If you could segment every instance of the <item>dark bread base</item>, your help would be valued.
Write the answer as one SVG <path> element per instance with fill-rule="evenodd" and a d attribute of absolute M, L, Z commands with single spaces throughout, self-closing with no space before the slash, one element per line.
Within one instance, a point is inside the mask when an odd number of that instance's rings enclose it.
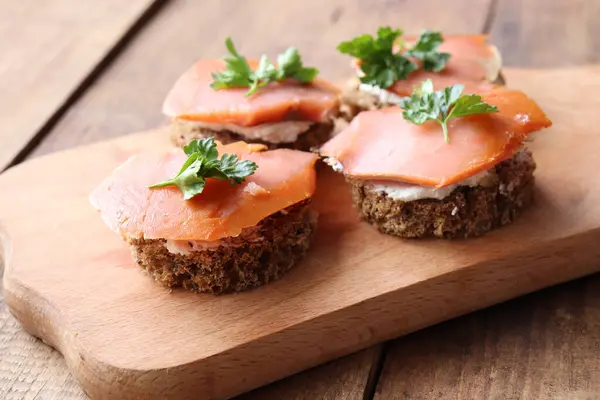
<path fill-rule="evenodd" d="M 242 291 L 256 287 L 278 279 L 300 261 L 308 250 L 311 238 L 316 230 L 317 215 L 311 206 L 311 200 L 306 200 L 270 216 L 262 220 L 257 226 L 244 230 L 239 236 L 222 239 L 218 246 L 191 252 L 185 255 L 170 253 L 165 246 L 166 241 L 162 239 L 138 239 L 130 240 L 134 257 L 138 264 L 152 276 L 158 284 L 168 287 L 182 287 L 193 291 L 217 294 Z"/>
<path fill-rule="evenodd" d="M 392 199 L 384 193 L 373 190 L 361 180 L 348 178 L 351 188 L 353 201 L 362 218 L 378 228 L 381 232 L 405 238 L 437 237 L 442 238 L 465 238 L 479 236 L 491 230 L 511 223 L 532 203 L 533 193 L 535 163 L 529 150 L 523 150 L 512 158 L 499 164 L 495 168 L 496 179 L 485 187 L 481 186 L 471 187 L 465 186 L 456 188 L 451 194 L 442 200 L 432 199 L 424 199 L 406 202 Z"/>
<path fill-rule="evenodd" d="M 249 140 L 243 136 L 230 131 L 215 131 L 205 128 L 198 127 L 191 124 L 174 122 L 172 126 L 171 140 L 174 145 L 178 147 L 182 147 L 186 145 L 191 141 L 195 139 L 200 139 L 213 136 L 212 137 L 224 144 L 240 141 L 263 144 L 267 146 L 270 150 L 280 148 L 287 148 L 304 151 L 311 151 L 311 149 L 319 147 L 329 139 L 333 130 L 334 125 L 333 121 L 324 123 L 315 123 L 305 132 L 299 135 L 296 141 L 289 143 L 274 143 L 258 140 Z"/>

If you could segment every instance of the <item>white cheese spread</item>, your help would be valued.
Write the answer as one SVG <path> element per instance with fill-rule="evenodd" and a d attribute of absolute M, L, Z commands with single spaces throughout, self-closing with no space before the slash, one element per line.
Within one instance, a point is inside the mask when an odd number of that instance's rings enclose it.
<path fill-rule="evenodd" d="M 446 197 L 459 186 L 468 186 L 473 187 L 495 181 L 496 176 L 492 169 L 481 172 L 455 184 L 453 184 L 440 188 L 428 187 L 396 181 L 380 180 L 369 180 L 364 183 L 373 190 L 386 193 L 392 199 L 406 202 L 411 201 L 430 198 L 442 200 Z M 335 172 L 343 173 L 343 166 L 341 162 L 333 157 L 326 157 L 323 161 L 330 166 Z M 520 156 L 518 152 L 516 156 Z"/>
<path fill-rule="evenodd" d="M 323 158 L 323 162 L 332 167 L 332 168 L 335 172 L 342 173 L 343 171 L 343 166 L 340 162 L 340 161 L 333 157 L 328 157 L 324 159 Z"/>
<path fill-rule="evenodd" d="M 200 251 L 208 249 L 217 248 L 222 242 L 218 240 L 212 241 L 170 240 L 166 240 L 165 246 L 169 252 L 173 254 L 188 255 L 192 252 Z"/>
<path fill-rule="evenodd" d="M 402 97 L 395 94 L 387 90 L 373 85 L 361 83 L 358 87 L 359 91 L 370 94 L 378 98 L 379 102 L 385 105 L 397 105 L 401 102 Z"/>
<path fill-rule="evenodd" d="M 308 130 L 314 122 L 310 121 L 288 121 L 273 123 L 267 123 L 254 126 L 242 126 L 226 123 L 213 123 L 195 122 L 184 122 L 196 127 L 208 129 L 214 131 L 229 131 L 243 136 L 249 140 L 259 140 L 271 143 L 291 143 L 297 140 L 298 136 Z"/>
<path fill-rule="evenodd" d="M 394 181 L 367 181 L 366 184 L 373 190 L 386 193 L 391 199 L 407 202 L 423 199 L 436 199 L 441 200 L 451 194 L 454 190 L 460 186 L 465 186 L 474 187 L 479 185 L 486 180 L 493 179 L 495 174 L 488 170 L 479 173 L 455 184 L 452 184 L 441 188 L 429 187 Z"/>

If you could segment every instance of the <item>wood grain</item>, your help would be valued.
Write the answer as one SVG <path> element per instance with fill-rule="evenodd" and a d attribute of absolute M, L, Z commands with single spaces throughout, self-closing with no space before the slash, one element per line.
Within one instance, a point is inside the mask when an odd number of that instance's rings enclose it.
<path fill-rule="evenodd" d="M 27 398 L 34 398 L 52 400 L 73 399 L 82 397 L 82 392 L 80 387 L 72 377 L 66 366 L 64 359 L 58 352 L 25 332 L 9 312 L 2 298 L 0 298 L 0 354 L 2 358 L 2 369 L 0 369 L 0 398 L 7 400 L 17 400 Z"/>
<path fill-rule="evenodd" d="M 282 399 L 291 400 L 334 399 L 347 400 L 363 400 L 366 386 L 368 382 L 369 371 L 380 355 L 382 345 L 377 345 L 351 355 L 336 360 L 276 382 L 237 397 L 236 400 L 278 400 Z"/>
<path fill-rule="evenodd" d="M 20 1 L 2 0 L 0 4 L 0 51 L 2 58 L 0 65 L 0 124 L 3 128 L 0 132 L 0 171 L 4 169 L 29 143 L 78 88 L 81 83 L 95 68 L 119 40 L 153 2 L 153 0 L 135 0 L 129 1 L 111 0 L 95 2 L 56 0 L 45 1 L 42 6 L 39 1 L 31 0 Z"/>
<path fill-rule="evenodd" d="M 380 0 L 367 3 L 338 0 L 323 2 L 312 0 L 287 4 L 272 0 L 260 3 L 261 7 L 255 7 L 257 0 L 241 2 L 212 0 L 203 2 L 189 1 L 172 1 L 167 3 L 156 18 L 151 21 L 113 64 L 71 109 L 34 152 L 34 156 L 153 127 L 163 122 L 160 107 L 163 97 L 175 78 L 198 57 L 223 55 L 222 39 L 225 35 L 232 34 L 244 51 L 258 54 L 264 51 L 274 54 L 290 44 L 299 45 L 305 57 L 319 66 L 328 77 L 337 78 L 349 73 L 347 59 L 333 50 L 337 42 L 363 32 L 374 31 L 382 23 L 388 23 L 415 32 L 427 26 L 460 33 L 478 32 L 483 28 L 491 1 L 481 0 L 474 4 L 471 0 L 454 1 L 455 6 L 444 13 L 435 12 L 440 2 L 433 0 L 384 1 Z M 374 350 L 370 349 L 356 356 L 348 357 L 252 393 L 255 398 L 300 398 L 360 399 L 367 379 Z M 257 17 L 250 30 L 248 26 L 249 15 Z M 275 10 L 265 15 L 259 15 L 262 9 Z M 161 55 L 157 62 L 157 48 Z M 0 370 L 5 366 L 0 361 Z"/>
<path fill-rule="evenodd" d="M 50 400 L 71 400 L 88 398 L 67 367 L 64 358 L 60 353 L 25 331 L 9 312 L 0 295 L 0 355 L 2 355 L 0 373 L 0 398 L 6 400 L 17 400 L 28 398 Z M 310 400 L 318 398 L 348 400 L 362 400 L 364 390 L 373 360 L 379 355 L 380 346 L 373 347 L 298 374 L 240 396 L 238 400 L 280 400 L 284 395 L 286 400 Z M 0 262 L 0 277 L 2 274 L 2 266 Z"/>
<path fill-rule="evenodd" d="M 533 94 L 553 117 L 555 127 L 539 135 L 531 145 L 539 166 L 537 176 L 538 204 L 516 223 L 473 241 L 403 241 L 381 234 L 355 217 L 342 178 L 329 171 L 321 174 L 315 202 L 322 216 L 314 245 L 303 264 L 284 279 L 255 291 L 232 296 L 212 297 L 177 291 L 169 294 L 140 273 L 120 239 L 107 229 L 89 205 L 86 197 L 97 181 L 135 150 L 164 147 L 168 141 L 166 131 L 149 132 L 33 160 L 0 176 L 0 187 L 12 187 L 11 197 L 0 199 L 0 218 L 11 243 L 4 280 L 6 303 L 28 331 L 60 349 L 74 372 L 91 395 L 119 394 L 120 398 L 189 397 L 201 392 L 210 398 L 229 396 L 384 340 L 553 284 L 591 273 L 599 269 L 600 214 L 597 209 L 600 193 L 587 171 L 600 167 L 596 152 L 600 139 L 592 131 L 579 128 L 595 122 L 600 96 L 590 97 L 582 104 L 578 95 L 584 86 L 595 93 L 600 84 L 600 71 L 583 69 L 576 71 L 506 71 L 510 80 Z M 32 198 L 26 185 L 35 175 L 46 198 Z M 562 102 L 544 89 L 549 79 L 563 95 Z M 569 109 L 578 109 L 577 122 L 564 107 L 565 98 L 571 98 Z M 64 183 L 59 187 L 44 176 L 62 176 Z M 86 160 L 86 170 L 72 168 Z M 29 251 L 32 242 L 37 244 L 36 253 Z M 68 207 L 68 215 L 59 211 Z"/>
<path fill-rule="evenodd" d="M 591 400 L 600 397 L 600 365 L 598 358 L 600 339 L 600 275 L 595 276 L 550 289 L 442 324 L 393 342 L 388 349 L 387 358 L 375 399 L 380 400 L 411 399 L 540 399 L 564 399 Z"/>
<path fill-rule="evenodd" d="M 34 152 L 33 156 L 142 130 L 153 128 L 165 122 L 160 110 L 162 101 L 176 78 L 198 58 L 224 55 L 224 38 L 230 35 L 244 54 L 257 56 L 265 52 L 272 56 L 293 44 L 299 48 L 307 64 L 318 66 L 323 76 L 338 81 L 345 80 L 350 72 L 348 57 L 339 54 L 334 48 L 339 42 L 365 32 L 374 33 L 379 25 L 402 26 L 408 32 L 417 32 L 427 27 L 460 33 L 479 33 L 483 27 L 491 1 L 485 0 L 472 1 L 468 0 L 453 1 L 453 6 L 442 13 L 438 12 L 439 0 L 370 1 L 312 0 L 282 2 L 278 0 L 255 0 L 251 1 L 225 0 L 194 1 L 180 0 L 169 2 L 157 17 L 150 22 L 135 41 L 70 111 Z"/>
<path fill-rule="evenodd" d="M 510 66 L 524 66 L 549 67 L 570 66 L 594 63 L 600 61 L 600 23 L 600 2 L 592 0 L 498 0 L 491 33 L 492 40 L 502 52 L 504 64 Z"/>

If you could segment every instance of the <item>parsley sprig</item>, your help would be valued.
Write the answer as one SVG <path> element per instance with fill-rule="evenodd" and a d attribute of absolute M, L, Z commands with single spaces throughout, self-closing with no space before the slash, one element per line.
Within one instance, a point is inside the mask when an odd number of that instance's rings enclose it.
<path fill-rule="evenodd" d="M 429 120 L 437 121 L 441 125 L 446 142 L 450 142 L 448 131 L 448 122 L 453 118 L 479 114 L 491 113 L 498 112 L 497 107 L 485 103 L 479 95 L 473 94 L 462 94 L 464 90 L 464 85 L 460 84 L 453 85 L 442 90 L 434 91 L 432 80 L 427 80 L 421 83 L 421 87 L 416 87 L 411 97 L 403 97 L 399 105 L 403 110 L 403 116 L 408 121 L 420 125 Z"/>
<path fill-rule="evenodd" d="M 392 86 L 395 81 L 407 79 L 408 75 L 417 70 L 419 66 L 410 58 L 421 60 L 423 69 L 438 72 L 443 70 L 450 57 L 450 53 L 441 53 L 436 50 L 443 41 L 441 33 L 427 30 L 420 35 L 415 45 L 409 48 L 402 47 L 399 52 L 394 52 L 394 45 L 404 32 L 400 29 L 393 29 L 389 27 L 380 27 L 377 33 L 377 38 L 365 33 L 349 41 L 340 43 L 337 48 L 341 53 L 351 55 L 359 60 L 363 75 L 360 79 L 362 83 L 373 85 L 384 89 Z"/>
<path fill-rule="evenodd" d="M 450 54 L 438 52 L 437 48 L 442 44 L 443 40 L 441 33 L 429 30 L 425 30 L 419 37 L 417 42 L 413 47 L 408 49 L 405 55 L 411 57 L 421 60 L 424 69 L 430 71 L 439 72 L 443 70 L 450 58 Z"/>
<path fill-rule="evenodd" d="M 349 41 L 340 43 L 337 48 L 341 53 L 350 55 L 359 59 L 361 69 L 364 74 L 360 79 L 362 83 L 373 85 L 382 88 L 390 87 L 396 80 L 406 79 L 409 74 L 417 69 L 417 65 L 401 54 L 393 52 L 393 47 L 396 39 L 402 35 L 402 30 L 398 29 L 394 30 L 389 27 L 382 27 L 378 29 L 376 38 L 368 34 L 364 34 Z"/>
<path fill-rule="evenodd" d="M 254 162 L 247 160 L 240 161 L 237 155 L 233 154 L 224 154 L 218 160 L 218 153 L 216 144 L 213 137 L 198 140 L 194 140 L 184 147 L 184 151 L 188 158 L 176 176 L 170 179 L 149 187 L 154 188 L 169 186 L 176 186 L 183 192 L 185 201 L 190 199 L 198 194 L 202 193 L 206 183 L 206 178 L 211 178 L 228 181 L 232 184 L 239 184 L 243 182 L 247 176 L 252 175 L 258 167 Z"/>
<path fill-rule="evenodd" d="M 230 54 L 224 58 L 226 65 L 226 69 L 220 72 L 212 73 L 213 82 L 211 84 L 211 88 L 220 89 L 240 87 L 248 87 L 249 89 L 245 96 L 250 96 L 260 88 L 265 86 L 270 83 L 280 81 L 287 78 L 291 78 L 303 83 L 310 83 L 317 75 L 319 71 L 315 68 L 311 67 L 305 67 L 302 62 L 301 56 L 295 47 L 291 47 L 277 57 L 277 66 L 273 65 L 266 55 L 261 56 L 257 69 L 254 72 L 250 67 L 245 57 L 238 53 L 231 39 L 227 37 L 226 42 L 226 47 Z"/>

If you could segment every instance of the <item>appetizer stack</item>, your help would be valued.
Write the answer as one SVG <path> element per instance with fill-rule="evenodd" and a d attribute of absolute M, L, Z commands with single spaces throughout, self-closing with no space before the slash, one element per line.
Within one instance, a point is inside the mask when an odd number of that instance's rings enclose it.
<path fill-rule="evenodd" d="M 245 290 L 275 280 L 297 263 L 305 255 L 316 226 L 316 214 L 311 207 L 311 198 L 315 192 L 316 179 L 314 167 L 317 158 L 314 154 L 285 149 L 266 151 L 264 146 L 239 142 L 223 146 L 209 138 L 189 143 L 184 149 L 136 155 L 114 171 L 91 195 L 91 201 L 109 227 L 120 234 L 131 245 L 135 259 L 159 284 L 169 287 L 181 286 L 194 291 L 217 294 Z"/>
<path fill-rule="evenodd" d="M 411 97 L 402 99 L 400 106 L 362 112 L 356 116 L 349 126 L 321 148 L 320 153 L 335 170 L 343 173 L 351 186 L 353 200 L 363 218 L 385 233 L 403 237 L 423 237 L 460 238 L 478 236 L 495 228 L 512 222 L 521 211 L 530 204 L 532 197 L 534 163 L 531 153 L 522 146 L 529 134 L 550 126 L 551 122 L 533 100 L 520 91 L 496 88 L 481 95 L 463 94 L 464 86 L 457 85 L 435 92 L 431 81 L 426 81 Z"/>
<path fill-rule="evenodd" d="M 111 174 L 90 196 L 106 223 L 131 245 L 135 259 L 161 285 L 217 294 L 246 290 L 276 279 L 299 262 L 307 251 L 318 219 L 310 204 L 316 187 L 315 164 L 319 154 L 325 162 L 346 177 L 359 215 L 384 233 L 406 238 L 464 238 L 478 236 L 513 221 L 532 201 L 535 164 L 531 152 L 524 147 L 530 134 L 552 125 L 538 105 L 523 92 L 504 87 L 498 50 L 486 43 L 486 36 L 453 36 L 425 30 L 418 38 L 401 38 L 402 30 L 380 28 L 376 38 L 365 34 L 342 44 L 337 49 L 356 58 L 357 77 L 340 102 L 340 92 L 331 84 L 316 78 L 317 69 L 304 66 L 297 49 L 291 47 L 278 57 L 276 66 L 264 56 L 258 61 L 245 59 L 228 39 L 226 43 L 230 55 L 224 59 L 200 60 L 179 78 L 164 102 L 163 112 L 172 118 L 172 139 L 179 149 L 134 156 Z M 341 111 L 347 127 L 331 138 L 335 117 Z"/>
<path fill-rule="evenodd" d="M 316 78 L 319 70 L 304 66 L 297 49 L 291 47 L 279 56 L 276 67 L 264 56 L 259 60 L 247 60 L 237 52 L 231 40 L 227 38 L 226 45 L 230 55 L 224 59 L 207 59 L 198 61 L 177 80 L 164 102 L 162 111 L 173 120 L 173 142 L 180 147 L 194 139 L 212 137 L 223 143 L 242 141 L 265 144 L 270 148 L 292 148 L 307 151 L 329 140 L 339 107 L 339 90 L 329 82 Z"/>

